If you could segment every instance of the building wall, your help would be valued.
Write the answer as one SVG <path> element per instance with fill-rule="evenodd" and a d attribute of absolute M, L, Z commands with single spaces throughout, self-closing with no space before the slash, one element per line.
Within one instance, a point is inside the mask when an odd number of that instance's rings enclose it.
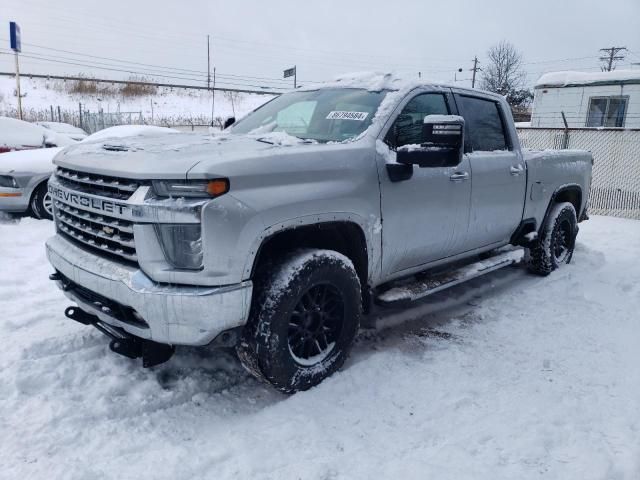
<path fill-rule="evenodd" d="M 626 85 L 590 85 L 570 87 L 553 87 L 535 88 L 531 122 L 531 127 L 558 128 L 565 127 L 560 113 L 564 110 L 569 128 L 578 128 L 586 126 L 587 115 L 590 97 L 607 96 L 629 96 L 624 128 L 640 128 L 640 84 L 628 84 Z"/>

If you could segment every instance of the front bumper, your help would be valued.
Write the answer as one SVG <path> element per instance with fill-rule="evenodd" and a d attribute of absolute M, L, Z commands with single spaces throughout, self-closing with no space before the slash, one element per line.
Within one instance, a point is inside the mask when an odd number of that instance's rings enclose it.
<path fill-rule="evenodd" d="M 21 188 L 10 188 L 0 187 L 0 211 L 16 213 L 19 213 L 27 211 L 29 207 L 30 193 L 27 189 Z"/>
<path fill-rule="evenodd" d="M 130 310 L 134 309 L 141 322 L 130 322 L 115 314 L 113 309 L 94 299 L 91 295 L 81 295 L 78 290 L 63 288 L 64 293 L 85 312 L 94 315 L 107 324 L 120 328 L 133 335 L 160 343 L 176 345 L 206 345 L 225 330 L 244 325 L 248 318 L 252 292 L 252 282 L 248 281 L 229 286 L 217 287 L 207 287 L 161 284 L 153 281 L 138 268 L 100 257 L 90 253 L 57 234 L 46 242 L 47 256 L 54 268 L 82 290 L 94 293 Z M 62 282 L 57 283 L 63 287 Z"/>

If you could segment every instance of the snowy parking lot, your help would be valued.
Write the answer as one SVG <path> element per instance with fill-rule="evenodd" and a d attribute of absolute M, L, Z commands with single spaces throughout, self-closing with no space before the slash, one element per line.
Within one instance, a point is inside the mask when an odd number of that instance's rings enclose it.
<path fill-rule="evenodd" d="M 511 479 L 640 479 L 640 222 L 596 216 L 582 225 L 573 262 L 544 279 L 513 266 L 439 294 L 407 311 L 381 312 L 379 322 L 385 328 L 362 332 L 353 353 L 343 369 L 316 388 L 291 396 L 281 395 L 247 375 L 231 352 L 181 348 L 169 363 L 145 371 L 138 362 L 110 353 L 107 339 L 93 329 L 65 319 L 63 312 L 68 302 L 47 277 L 51 270 L 45 258 L 43 242 L 54 231 L 51 222 L 28 219 L 0 224 L 0 309 L 0 339 L 0 478 L 100 479 L 105 478 L 204 479 L 248 478 L 255 479 Z"/>

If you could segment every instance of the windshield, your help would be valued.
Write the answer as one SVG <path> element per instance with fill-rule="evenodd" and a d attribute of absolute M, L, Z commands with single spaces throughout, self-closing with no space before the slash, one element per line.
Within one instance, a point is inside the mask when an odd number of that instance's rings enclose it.
<path fill-rule="evenodd" d="M 373 92 L 362 89 L 342 88 L 300 91 L 283 94 L 254 111 L 234 125 L 230 131 L 235 134 L 255 134 L 273 132 L 285 132 L 290 135 L 305 139 L 310 139 L 322 142 L 335 141 L 339 142 L 353 138 L 365 131 L 371 123 L 377 109 L 385 95 L 386 91 Z"/>

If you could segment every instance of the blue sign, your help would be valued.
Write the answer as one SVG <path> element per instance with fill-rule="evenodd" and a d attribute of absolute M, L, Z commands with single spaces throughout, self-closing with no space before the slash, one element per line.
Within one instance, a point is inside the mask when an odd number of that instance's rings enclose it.
<path fill-rule="evenodd" d="M 21 52 L 21 38 L 20 29 L 19 25 L 15 22 L 10 22 L 10 48 L 16 52 Z"/>

